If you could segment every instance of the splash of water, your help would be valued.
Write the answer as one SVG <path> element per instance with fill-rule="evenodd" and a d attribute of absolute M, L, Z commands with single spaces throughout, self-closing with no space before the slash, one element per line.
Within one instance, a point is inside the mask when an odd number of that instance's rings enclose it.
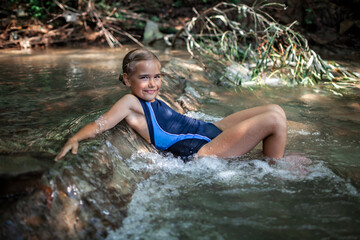
<path fill-rule="evenodd" d="M 308 159 L 303 157 L 290 157 L 273 161 L 258 159 L 236 159 L 228 160 L 215 157 L 205 157 L 186 163 L 171 155 L 160 155 L 156 153 L 136 152 L 126 162 L 133 171 L 151 172 L 151 177 L 139 184 L 128 207 L 128 217 L 124 220 L 123 225 L 120 229 L 110 232 L 108 239 L 178 239 L 189 237 L 195 239 L 208 238 L 212 236 L 217 239 L 222 239 L 227 228 L 215 230 L 216 226 L 229 224 L 228 228 L 235 228 L 239 226 L 255 227 L 255 225 L 267 225 L 270 220 L 266 217 L 266 213 L 256 213 L 254 219 L 242 217 L 245 212 L 254 208 L 259 208 L 259 204 L 268 204 L 273 205 L 278 204 L 266 195 L 277 197 L 286 196 L 292 198 L 298 196 L 300 190 L 298 185 L 314 184 L 324 192 L 328 190 L 328 186 L 323 186 L 323 182 L 330 181 L 334 191 L 342 195 L 358 195 L 356 189 L 337 176 L 321 162 L 312 162 Z M 252 195 L 258 196 L 259 199 L 252 200 Z"/>

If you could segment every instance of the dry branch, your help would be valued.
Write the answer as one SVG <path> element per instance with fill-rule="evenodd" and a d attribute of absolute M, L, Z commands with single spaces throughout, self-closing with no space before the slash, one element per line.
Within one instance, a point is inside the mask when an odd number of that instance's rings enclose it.
<path fill-rule="evenodd" d="M 63 13 L 54 15 L 53 18 L 47 21 L 47 25 L 42 26 L 42 32 L 31 27 L 31 25 L 26 29 L 22 26 L 17 27 L 17 23 L 12 21 L 7 26 L 0 36 L 0 47 L 6 47 L 29 48 L 42 45 L 46 47 L 54 43 L 67 43 L 72 41 L 76 41 L 84 39 L 90 41 L 94 41 L 100 38 L 104 38 L 110 47 L 121 46 L 120 40 L 124 36 L 143 48 L 143 46 L 137 38 L 137 37 L 124 30 L 121 25 L 134 21 L 146 21 L 147 19 L 138 14 L 127 10 L 114 8 L 110 14 L 106 14 L 102 11 L 97 9 L 93 0 L 89 0 L 82 10 L 78 10 L 70 7 L 65 4 L 55 0 L 54 1 Z M 119 19 L 112 17 L 115 12 L 122 14 L 123 18 Z M 66 24 L 61 24 L 55 29 L 50 29 L 63 21 L 62 19 L 66 20 Z"/>
<path fill-rule="evenodd" d="M 278 23 L 269 15 L 262 11 L 262 7 L 250 7 L 244 4 L 234 4 L 223 2 L 211 8 L 199 13 L 194 9 L 196 16 L 191 19 L 175 37 L 173 43 L 180 37 L 181 32 L 186 39 L 187 48 L 189 53 L 194 56 L 196 50 L 202 57 L 196 54 L 197 58 L 206 65 L 208 69 L 213 68 L 221 74 L 226 68 L 234 63 L 242 63 L 248 66 L 252 80 L 262 80 L 263 76 L 275 75 L 281 79 L 285 79 L 290 83 L 313 84 L 322 80 L 333 80 L 334 76 L 332 72 L 333 67 L 325 61 L 310 48 L 306 39 L 300 34 L 292 30 L 293 23 L 288 26 L 285 26 Z M 241 79 L 234 81 L 238 84 L 241 84 L 242 80 Z M 351 75 L 347 74 L 343 76 L 347 78 Z"/>

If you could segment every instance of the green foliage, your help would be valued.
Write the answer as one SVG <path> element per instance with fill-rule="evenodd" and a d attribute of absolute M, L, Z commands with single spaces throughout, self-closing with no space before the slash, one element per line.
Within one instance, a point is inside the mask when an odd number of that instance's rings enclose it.
<path fill-rule="evenodd" d="M 145 22 L 143 21 L 136 21 L 135 26 L 136 29 L 144 29 L 145 27 Z"/>
<path fill-rule="evenodd" d="M 181 7 L 182 5 L 182 0 L 176 0 L 172 5 L 172 6 L 177 7 Z"/>
<path fill-rule="evenodd" d="M 43 10 L 38 1 L 34 0 L 30 0 L 30 6 L 29 11 L 31 15 L 32 16 L 36 18 L 42 18 L 44 15 Z"/>
<path fill-rule="evenodd" d="M 345 71 L 340 74 L 334 75 L 334 71 L 335 67 L 322 59 L 319 55 L 309 48 L 308 43 L 304 36 L 291 29 L 295 22 L 289 26 L 285 26 L 278 23 L 268 15 L 262 11 L 261 7 L 256 8 L 247 6 L 243 4 L 220 3 L 214 7 L 205 11 L 200 15 L 189 22 L 185 27 L 185 32 L 187 36 L 187 42 L 188 50 L 192 55 L 195 50 L 202 54 L 204 64 L 208 64 L 207 68 L 213 68 L 219 72 L 224 72 L 226 78 L 226 70 L 229 66 L 240 63 L 247 66 L 249 71 L 250 79 L 259 83 L 266 77 L 273 77 L 284 80 L 290 84 L 299 84 L 312 85 L 324 80 L 335 80 L 351 78 L 351 74 Z M 236 76 L 235 79 L 229 79 L 231 83 L 241 84 L 244 82 Z"/>
<path fill-rule="evenodd" d="M 96 6 L 97 6 L 103 9 L 110 9 L 110 6 L 105 2 L 107 1 L 102 0 L 98 2 L 97 1 Z"/>
<path fill-rule="evenodd" d="M 15 7 L 20 8 L 24 10 L 26 14 L 25 15 L 30 17 L 31 18 L 42 20 L 49 18 L 49 14 L 58 10 L 58 8 L 55 2 L 53 1 L 28 0 L 10 0 L 8 4 L 10 5 L 2 7 L 7 8 L 11 8 Z"/>
<path fill-rule="evenodd" d="M 141 13 L 145 12 L 145 8 L 143 7 L 138 7 L 135 12 Z"/>
<path fill-rule="evenodd" d="M 159 18 L 155 16 L 151 16 L 150 20 L 156 22 L 160 22 L 160 19 Z"/>
<path fill-rule="evenodd" d="M 114 13 L 114 17 L 120 20 L 126 20 L 125 14 L 124 13 L 120 13 L 116 12 Z"/>
<path fill-rule="evenodd" d="M 307 25 L 309 25 L 313 24 L 314 20 L 314 15 L 312 10 L 310 9 L 305 9 L 305 15 L 304 20 Z"/>

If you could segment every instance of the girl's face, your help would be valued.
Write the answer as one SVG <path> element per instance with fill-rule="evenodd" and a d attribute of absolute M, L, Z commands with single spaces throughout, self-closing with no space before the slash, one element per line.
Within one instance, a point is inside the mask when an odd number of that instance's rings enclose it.
<path fill-rule="evenodd" d="M 124 73 L 123 78 L 126 85 L 131 88 L 133 94 L 142 99 L 146 101 L 152 102 L 158 94 L 161 87 L 161 65 L 158 60 L 154 59 L 155 60 L 143 60 L 136 63 L 135 67 L 135 71 L 129 74 Z"/>

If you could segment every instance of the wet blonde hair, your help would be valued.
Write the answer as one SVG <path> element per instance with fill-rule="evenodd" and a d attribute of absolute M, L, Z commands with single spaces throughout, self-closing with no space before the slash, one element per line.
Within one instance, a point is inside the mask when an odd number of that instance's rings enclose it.
<path fill-rule="evenodd" d="M 119 77 L 120 81 L 125 84 L 123 78 L 123 74 L 125 73 L 129 75 L 130 75 L 135 71 L 136 63 L 140 61 L 147 60 L 152 60 L 157 59 L 160 63 L 160 61 L 156 55 L 152 52 L 144 48 L 140 48 L 132 50 L 126 54 L 123 60 L 122 68 L 122 72 Z"/>

